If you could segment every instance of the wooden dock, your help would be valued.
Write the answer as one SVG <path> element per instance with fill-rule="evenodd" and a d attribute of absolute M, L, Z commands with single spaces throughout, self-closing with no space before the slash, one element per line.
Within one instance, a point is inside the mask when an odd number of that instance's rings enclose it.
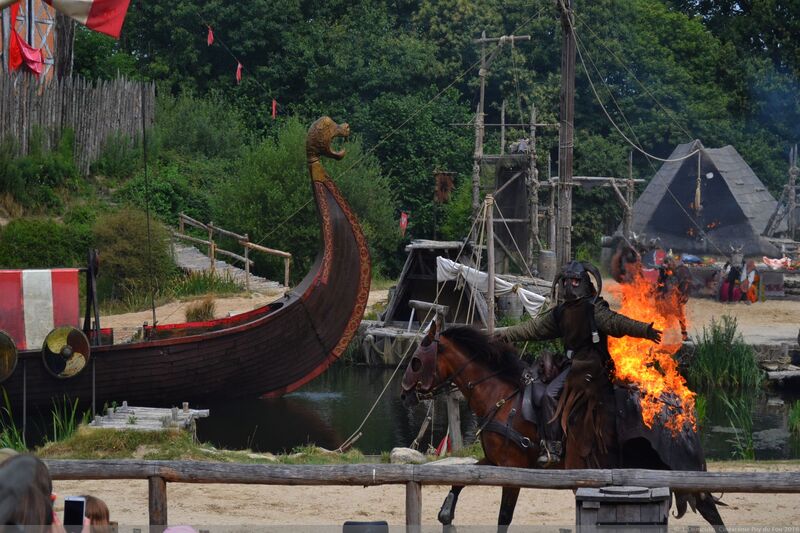
<path fill-rule="evenodd" d="M 160 431 L 168 429 L 193 430 L 196 419 L 209 417 L 210 410 L 197 410 L 189 408 L 188 403 L 184 402 L 181 408 L 176 407 L 170 408 L 134 407 L 128 406 L 126 401 L 121 406 L 115 407 L 108 407 L 105 415 L 97 415 L 89 426 L 95 428 L 106 428 L 122 430 L 151 431 Z"/>

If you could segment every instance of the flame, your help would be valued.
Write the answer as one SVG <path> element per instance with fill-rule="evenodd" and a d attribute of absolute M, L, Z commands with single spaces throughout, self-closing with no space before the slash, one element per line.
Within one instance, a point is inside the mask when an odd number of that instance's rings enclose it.
<path fill-rule="evenodd" d="M 615 364 L 615 379 L 636 390 L 641 408 L 643 423 L 650 428 L 656 419 L 675 434 L 685 427 L 696 431 L 695 406 L 695 393 L 689 390 L 685 381 L 678 371 L 678 363 L 673 357 L 681 347 L 682 343 L 679 321 L 679 297 L 675 291 L 665 296 L 657 293 L 657 286 L 645 279 L 640 271 L 635 273 L 631 282 L 619 285 L 621 306 L 619 312 L 637 320 L 650 323 L 663 332 L 661 344 L 657 345 L 646 339 L 627 337 L 617 338 L 609 337 L 609 352 Z"/>

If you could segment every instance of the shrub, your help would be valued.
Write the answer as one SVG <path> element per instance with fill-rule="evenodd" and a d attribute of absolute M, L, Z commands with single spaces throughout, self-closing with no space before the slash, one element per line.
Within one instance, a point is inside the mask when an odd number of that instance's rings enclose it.
<path fill-rule="evenodd" d="M 248 133 L 240 116 L 229 103 L 219 97 L 198 98 L 191 94 L 172 96 L 169 91 L 160 91 L 157 102 L 155 131 L 160 149 L 188 156 L 199 156 L 205 158 L 216 158 L 235 159 L 241 155 L 242 147 L 248 143 Z"/>
<path fill-rule="evenodd" d="M 708 327 L 704 327 L 701 339 L 696 349 L 695 355 L 688 369 L 688 380 L 694 388 L 707 389 L 712 387 L 733 388 L 752 390 L 758 387 L 762 378 L 762 373 L 757 364 L 752 347 L 746 344 L 738 332 L 736 319 L 724 314 L 719 322 L 714 319 Z"/>
<path fill-rule="evenodd" d="M 93 231 L 95 240 L 100 256 L 100 268 L 98 280 L 98 289 L 101 297 L 118 300 L 128 291 L 157 291 L 165 286 L 174 267 L 171 255 L 170 240 L 166 228 L 155 220 L 150 221 L 150 235 L 148 239 L 147 218 L 143 212 L 135 209 L 123 209 L 119 211 L 98 216 Z"/>
<path fill-rule="evenodd" d="M 203 299 L 192 303 L 188 305 L 185 311 L 185 317 L 187 322 L 196 322 L 212 320 L 214 318 L 216 310 L 216 305 L 214 299 L 211 297 L 207 297 Z"/>
<path fill-rule="evenodd" d="M 102 152 L 91 168 L 92 174 L 101 175 L 105 177 L 114 179 L 129 178 L 136 172 L 142 159 L 141 147 L 141 143 L 132 142 L 130 138 L 119 133 L 115 133 L 108 137 L 105 142 Z"/>
<path fill-rule="evenodd" d="M 148 202 L 152 213 L 163 221 L 170 223 L 176 223 L 178 214 L 182 212 L 194 218 L 207 220 L 209 215 L 209 191 L 203 187 L 192 186 L 188 177 L 176 164 L 169 164 L 155 170 L 151 169 L 147 182 L 141 171 L 115 193 L 115 199 L 121 202 L 128 203 L 140 209 L 146 209 Z"/>
<path fill-rule="evenodd" d="M 20 218 L 10 222 L 7 226 L 0 231 L 0 268 L 48 268 L 81 266 L 85 261 L 86 251 L 82 239 L 68 227 L 51 219 L 27 218 Z"/>

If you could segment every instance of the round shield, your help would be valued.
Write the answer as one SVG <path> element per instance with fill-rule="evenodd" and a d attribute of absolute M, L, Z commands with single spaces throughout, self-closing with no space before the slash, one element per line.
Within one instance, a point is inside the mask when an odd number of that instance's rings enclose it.
<path fill-rule="evenodd" d="M 75 377 L 85 368 L 89 361 L 90 355 L 89 341 L 82 331 L 71 327 L 60 327 L 51 331 L 44 340 L 42 351 L 43 361 L 47 371 L 56 378 L 63 379 Z"/>
<path fill-rule="evenodd" d="M 2 331 L 0 331 L 0 383 L 1 383 L 10 377 L 14 372 L 17 362 L 17 350 L 14 342 L 9 335 Z"/>

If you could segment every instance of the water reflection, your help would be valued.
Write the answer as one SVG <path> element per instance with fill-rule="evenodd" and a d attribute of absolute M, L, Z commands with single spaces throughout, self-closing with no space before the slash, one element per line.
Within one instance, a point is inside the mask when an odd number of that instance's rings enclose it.
<path fill-rule="evenodd" d="M 204 406 L 211 409 L 211 417 L 198 421 L 198 437 L 219 447 L 232 448 L 249 448 L 256 451 L 280 453 L 311 442 L 329 449 L 336 448 L 355 431 L 391 376 L 392 369 L 335 365 L 331 369 L 298 391 L 276 400 L 250 400 L 215 403 Z M 707 459 L 729 459 L 751 454 L 757 459 L 775 459 L 800 458 L 800 439 L 790 434 L 788 428 L 788 410 L 800 396 L 787 391 L 731 396 L 715 391 L 706 396 L 706 415 L 701 424 L 702 439 Z M 363 435 L 354 446 L 368 454 L 378 454 L 397 446 L 408 446 L 416 436 L 426 416 L 426 406 L 422 404 L 409 411 L 400 403 L 398 375 L 362 429 Z M 430 444 L 437 445 L 446 433 L 446 406 L 440 398 L 433 407 L 433 435 L 428 429 L 419 448 L 423 450 Z M 462 430 L 467 440 L 474 439 L 475 419 L 462 402 Z"/>

